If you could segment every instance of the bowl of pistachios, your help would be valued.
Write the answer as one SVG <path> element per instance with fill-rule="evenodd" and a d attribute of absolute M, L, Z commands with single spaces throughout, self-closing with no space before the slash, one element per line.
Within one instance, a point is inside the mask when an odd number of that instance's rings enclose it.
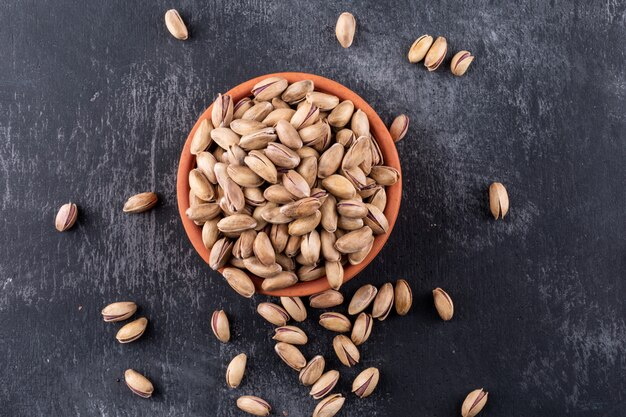
<path fill-rule="evenodd" d="M 384 123 L 366 101 L 345 86 L 326 78 L 312 74 L 287 72 L 266 75 L 249 80 L 222 94 L 201 115 L 190 132 L 181 154 L 177 180 L 178 205 L 184 228 L 197 252 L 212 269 L 219 271 L 234 290 L 245 298 L 257 293 L 279 296 L 305 296 L 340 287 L 354 277 L 374 259 L 386 242 L 396 221 L 401 201 L 401 169 L 395 145 Z"/>

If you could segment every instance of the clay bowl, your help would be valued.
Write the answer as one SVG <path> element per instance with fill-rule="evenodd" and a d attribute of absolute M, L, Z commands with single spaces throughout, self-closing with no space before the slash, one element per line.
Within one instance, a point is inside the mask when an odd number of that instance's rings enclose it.
<path fill-rule="evenodd" d="M 291 83 L 305 79 L 313 80 L 317 90 L 333 94 L 343 100 L 351 100 L 354 104 L 356 109 L 360 109 L 366 113 L 370 122 L 370 129 L 378 143 L 384 158 L 385 165 L 395 167 L 400 173 L 401 169 L 395 145 L 384 123 L 368 103 L 355 93 L 341 84 L 320 76 L 304 73 L 286 72 L 284 73 L 270 74 L 255 78 L 245 82 L 228 91 L 235 103 L 246 96 L 250 96 L 252 87 L 261 80 L 271 76 L 280 76 L 285 78 Z M 203 244 L 201 236 L 201 228 L 188 219 L 185 213 L 189 206 L 189 193 L 188 174 L 195 164 L 195 156 L 190 153 L 190 143 L 202 119 L 211 118 L 211 105 L 200 117 L 189 134 L 181 154 L 177 179 L 177 196 L 180 215 L 186 232 L 194 247 L 201 257 L 208 263 L 210 252 Z M 359 265 L 345 265 L 344 282 L 353 278 L 373 260 L 386 242 L 394 226 L 400 207 L 402 187 L 401 179 L 395 184 L 387 188 L 387 205 L 384 212 L 389 222 L 389 232 L 376 237 L 371 252 Z M 312 281 L 298 283 L 289 288 L 270 292 L 261 290 L 261 278 L 252 276 L 258 293 L 276 296 L 306 296 L 326 290 L 330 288 L 325 277 Z"/>

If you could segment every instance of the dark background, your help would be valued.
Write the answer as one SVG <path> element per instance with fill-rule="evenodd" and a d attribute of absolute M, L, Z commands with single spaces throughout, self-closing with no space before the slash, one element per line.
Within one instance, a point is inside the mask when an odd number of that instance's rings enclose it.
<path fill-rule="evenodd" d="M 270 326 L 255 314 L 255 306 L 266 298 L 240 299 L 195 253 L 182 228 L 176 207 L 175 182 L 180 149 L 198 115 L 222 92 L 250 78 L 276 71 L 305 71 L 332 78 L 364 96 L 388 124 L 400 112 L 411 116 L 409 135 L 398 145 L 404 177 L 403 203 L 398 222 L 383 252 L 359 277 L 341 289 L 348 296 L 360 285 L 406 278 L 416 294 L 411 314 L 375 324 L 373 336 L 361 349 L 362 361 L 357 369 L 341 368 L 330 346 L 332 335 L 318 328 L 316 310 L 304 327 L 313 341 L 303 349 L 307 357 L 321 352 L 343 374 L 338 390 L 348 396 L 342 416 L 457 416 L 466 393 L 480 386 L 491 392 L 483 416 L 623 416 L 626 399 L 625 356 L 626 195 L 625 190 L 626 2 L 585 1 L 463 2 L 454 1 L 338 2 L 283 1 L 7 0 L 0 2 L 0 293 L 0 416 L 241 416 L 234 404 L 237 395 L 256 394 L 269 400 L 277 415 L 308 416 L 316 405 L 291 371 L 274 355 Z M 145 336 L 135 343 L 120 346 L 113 338 L 119 326 L 102 322 L 100 309 L 109 302 L 134 299 L 151 322 Z M 422 65 L 410 65 L 405 56 L 414 39 L 424 33 L 447 36 L 450 54 L 438 72 L 429 74 Z M 507 220 L 495 222 L 488 213 L 487 189 L 492 180 L 506 184 L 512 205 Z M 349 392 L 352 378 L 367 365 L 381 368 L 381 382 L 371 398 L 360 400 Z M 162 199 L 156 209 L 141 215 L 123 215 L 121 207 L 130 194 L 154 189 Z M 123 371 L 131 366 L 153 380 L 157 394 L 148 401 L 132 395 L 123 382 Z M 336 17 L 347 9 L 359 23 L 353 47 L 344 51 L 333 36 Z M 226 389 L 223 376 L 229 359 L 242 351 L 250 356 L 247 374 L 239 390 Z M 170 7 L 179 9 L 192 34 L 187 42 L 176 41 L 166 32 L 162 15 Z M 80 218 L 71 232 L 59 234 L 52 225 L 58 207 L 69 200 L 79 204 Z M 210 332 L 210 314 L 224 307 L 232 320 L 233 342 L 221 345 Z M 445 287 L 456 304 L 456 315 L 450 323 L 439 320 L 432 305 L 431 289 Z M 449 71 L 449 58 L 462 48 L 477 56 L 465 77 L 456 79 Z"/>

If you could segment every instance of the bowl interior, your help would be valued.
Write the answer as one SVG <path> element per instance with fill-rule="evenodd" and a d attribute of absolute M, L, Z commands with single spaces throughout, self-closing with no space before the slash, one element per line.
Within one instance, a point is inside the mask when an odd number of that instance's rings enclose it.
<path fill-rule="evenodd" d="M 342 100 L 351 100 L 354 104 L 356 109 L 360 109 L 367 114 L 370 124 L 370 130 L 380 147 L 384 160 L 384 164 L 396 168 L 401 174 L 401 169 L 397 152 L 395 145 L 384 123 L 368 103 L 351 90 L 336 82 L 320 76 L 304 73 L 286 72 L 266 75 L 249 80 L 228 91 L 235 103 L 243 98 L 251 95 L 250 91 L 254 85 L 263 79 L 273 76 L 282 76 L 290 83 L 306 79 L 313 80 L 316 90 L 333 94 Z M 177 181 L 177 196 L 180 215 L 186 232 L 199 255 L 208 263 L 210 251 L 206 249 L 202 241 L 201 228 L 188 219 L 184 212 L 189 208 L 189 191 L 188 174 L 195 164 L 195 156 L 190 153 L 190 147 L 191 141 L 201 121 L 206 118 L 211 119 L 212 104 L 199 118 L 189 134 L 182 151 L 179 165 Z M 372 261 L 385 244 L 394 226 L 400 208 L 402 184 L 402 175 L 396 184 L 386 187 L 387 203 L 384 213 L 389 221 L 389 229 L 387 233 L 376 236 L 372 249 L 366 258 L 358 265 L 345 264 L 344 282 L 353 278 Z M 298 283 L 289 288 L 269 292 L 261 289 L 262 278 L 251 276 L 259 293 L 276 296 L 307 296 L 330 288 L 325 277 L 312 281 Z"/>

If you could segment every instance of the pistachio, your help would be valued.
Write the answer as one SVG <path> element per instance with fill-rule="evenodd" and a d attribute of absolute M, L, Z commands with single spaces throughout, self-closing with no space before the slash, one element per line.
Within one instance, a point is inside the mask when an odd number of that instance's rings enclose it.
<path fill-rule="evenodd" d="M 280 212 L 280 207 L 274 207 L 263 211 L 262 215 L 263 219 L 270 223 L 275 224 L 284 224 L 292 222 L 292 218 L 287 216 Z"/>
<path fill-rule="evenodd" d="M 310 188 L 308 184 L 304 178 L 294 170 L 288 170 L 283 176 L 283 186 L 292 194 L 298 198 L 304 198 L 310 196 Z"/>
<path fill-rule="evenodd" d="M 231 256 L 233 247 L 233 243 L 227 238 L 223 238 L 215 242 L 211 250 L 209 258 L 209 264 L 212 269 L 216 270 L 223 267 L 227 263 Z"/>
<path fill-rule="evenodd" d="M 60 233 L 69 229 L 75 224 L 77 217 L 78 212 L 76 204 L 70 202 L 62 205 L 57 214 L 55 220 L 55 227 Z"/>
<path fill-rule="evenodd" d="M 294 219 L 299 218 L 306 217 L 314 214 L 321 206 L 321 201 L 314 197 L 307 197 L 284 205 L 280 208 L 280 212 L 285 215 Z"/>
<path fill-rule="evenodd" d="M 363 219 L 357 218 L 351 218 L 344 216 L 340 216 L 338 219 L 338 227 L 345 231 L 354 231 L 363 228 L 364 223 Z"/>
<path fill-rule="evenodd" d="M 339 168 L 340 167 L 344 157 L 345 150 L 344 146 L 338 143 L 335 143 L 326 150 L 320 157 L 318 164 L 318 169 L 317 176 L 322 179 L 326 178 L 336 173 Z"/>
<path fill-rule="evenodd" d="M 264 198 L 268 201 L 272 203 L 285 205 L 294 202 L 298 200 L 295 196 L 288 191 L 283 185 L 278 184 L 274 184 L 266 188 L 263 194 Z M 282 208 L 277 211 L 282 212 Z"/>
<path fill-rule="evenodd" d="M 244 97 L 235 104 L 234 109 L 233 118 L 236 119 L 241 119 L 245 113 L 247 111 L 254 106 L 254 102 L 248 97 Z"/>
<path fill-rule="evenodd" d="M 263 205 L 266 203 L 266 199 L 264 198 L 263 193 L 260 188 L 256 187 L 247 187 L 243 189 L 244 198 L 247 204 L 255 208 Z"/>
<path fill-rule="evenodd" d="M 373 166 L 369 177 L 373 178 L 379 185 L 389 186 L 395 184 L 399 179 L 399 174 L 398 170 L 392 167 L 384 166 Z"/>
<path fill-rule="evenodd" d="M 352 386 L 352 392 L 360 398 L 365 398 L 372 394 L 378 383 L 379 379 L 379 370 L 374 367 L 370 367 L 361 372 L 354 380 Z"/>
<path fill-rule="evenodd" d="M 334 245 L 336 241 L 336 237 L 335 233 L 322 230 L 320 235 L 321 245 L 321 251 L 323 256 L 327 263 L 327 268 L 329 262 L 332 263 L 339 262 L 341 259 L 341 253 L 336 249 Z M 337 278 L 337 275 L 339 275 L 339 271 L 335 271 L 336 266 L 331 266 L 331 269 L 333 269 L 333 278 Z M 333 279 L 333 283 L 336 285 L 338 282 L 338 280 Z M 337 289 L 339 288 L 333 288 L 332 283 L 330 288 Z M 327 275 L 330 275 L 327 269 Z"/>
<path fill-rule="evenodd" d="M 298 348 L 293 345 L 283 342 L 278 342 L 275 346 L 275 351 L 278 355 L 288 366 L 297 371 L 300 371 L 306 364 L 306 360 Z"/>
<path fill-rule="evenodd" d="M 283 271 L 278 273 L 272 277 L 264 279 L 261 285 L 265 291 L 273 291 L 289 287 L 293 285 L 298 282 L 298 278 L 296 274 L 290 271 Z"/>
<path fill-rule="evenodd" d="M 426 55 L 428 51 L 431 47 L 433 43 L 433 37 L 429 35 L 422 35 L 414 41 L 409 51 L 408 56 L 409 62 L 413 63 L 417 63 L 421 61 Z"/>
<path fill-rule="evenodd" d="M 353 115 L 351 121 L 351 130 L 353 131 L 356 138 L 363 136 L 370 137 L 370 128 L 369 121 L 366 114 L 362 110 L 358 109 Z"/>
<path fill-rule="evenodd" d="M 301 164 L 301 159 L 299 155 L 294 151 L 292 149 L 281 143 L 270 142 L 267 146 L 265 150 L 265 154 L 276 166 L 284 168 L 292 169 L 297 167 Z"/>
<path fill-rule="evenodd" d="M 279 141 L 283 144 L 291 149 L 297 150 L 303 146 L 302 141 L 297 131 L 292 124 L 287 121 L 283 120 L 279 120 L 275 126 L 275 130 Z"/>
<path fill-rule="evenodd" d="M 509 209 L 509 199 L 508 194 L 506 189 L 500 182 L 495 182 L 490 185 L 489 190 L 489 196 L 490 210 L 492 214 L 496 220 L 500 218 L 504 219 Z"/>
<path fill-rule="evenodd" d="M 281 303 L 284 308 L 293 319 L 298 322 L 301 322 L 305 320 L 307 316 L 306 308 L 303 303 L 299 297 L 280 297 Z"/>
<path fill-rule="evenodd" d="M 250 414 L 257 416 L 268 416 L 271 411 L 271 407 L 268 402 L 256 396 L 246 395 L 238 398 L 236 402 L 238 408 L 243 411 Z"/>
<path fill-rule="evenodd" d="M 269 237 L 273 248 L 277 254 L 281 254 L 284 250 L 287 244 L 289 237 L 288 230 L 288 226 L 285 224 L 273 224 L 270 229 L 270 233 Z"/>
<path fill-rule="evenodd" d="M 221 148 L 226 151 L 231 146 L 240 144 L 240 136 L 233 131 L 229 128 L 225 127 L 217 127 L 212 130 L 210 134 L 213 141 Z"/>
<path fill-rule="evenodd" d="M 333 347 L 337 356 L 341 363 L 348 367 L 354 366 L 358 363 L 360 359 L 360 355 L 358 350 L 354 343 L 345 335 L 336 335 L 333 340 Z"/>
<path fill-rule="evenodd" d="M 371 204 L 366 204 L 367 214 L 363 219 L 365 224 L 366 225 L 371 228 L 373 233 L 377 235 L 383 234 L 388 232 L 389 228 L 388 220 L 382 211 L 377 207 Z"/>
<path fill-rule="evenodd" d="M 378 292 L 377 288 L 370 284 L 366 284 L 358 289 L 355 293 L 350 303 L 348 308 L 348 312 L 351 316 L 359 313 L 365 310 L 375 298 Z"/>
<path fill-rule="evenodd" d="M 290 344 L 295 345 L 304 345 L 307 343 L 308 339 L 306 335 L 302 330 L 295 326 L 282 326 L 275 329 L 275 335 L 273 336 L 273 340 Z"/>
<path fill-rule="evenodd" d="M 295 235 L 300 236 L 309 233 L 315 229 L 319 224 L 321 220 L 321 211 L 315 211 L 315 213 L 309 216 L 300 218 L 295 220 L 289 224 L 289 228 L 288 230 L 290 235 Z"/>
<path fill-rule="evenodd" d="M 344 269 L 342 264 L 338 261 L 329 261 L 327 260 L 325 264 L 325 270 L 328 282 L 330 287 L 335 290 L 339 289 L 343 283 L 344 275 Z"/>
<path fill-rule="evenodd" d="M 411 308 L 412 304 L 412 291 L 407 281 L 403 279 L 398 279 L 400 280 L 396 281 L 394 293 L 395 307 L 396 313 L 401 316 L 405 316 Z"/>
<path fill-rule="evenodd" d="M 452 319 L 454 312 L 454 308 L 452 300 L 449 296 L 442 288 L 437 288 L 433 291 L 433 295 L 435 307 L 440 317 L 445 321 Z"/>
<path fill-rule="evenodd" d="M 295 150 L 301 158 L 302 159 L 309 157 L 312 157 L 319 158 L 319 152 L 315 149 L 309 146 L 304 146 L 299 149 Z"/>
<path fill-rule="evenodd" d="M 385 320 L 391 311 L 394 304 L 394 291 L 393 287 L 391 283 L 385 283 L 380 289 L 373 303 L 372 316 L 379 319 L 381 321 Z"/>
<path fill-rule="evenodd" d="M 323 373 L 325 366 L 325 361 L 322 355 L 316 355 L 308 362 L 304 368 L 300 371 L 299 378 L 300 383 L 306 386 L 310 386 L 314 384 L 320 378 Z"/>
<path fill-rule="evenodd" d="M 242 119 L 255 120 L 260 122 L 266 118 L 270 114 L 274 107 L 269 102 L 265 101 L 260 101 L 255 104 L 251 107 L 242 115 Z"/>
<path fill-rule="evenodd" d="M 240 138 L 239 145 L 242 148 L 247 151 L 254 150 L 258 150 L 266 148 L 268 144 L 276 140 L 277 136 L 274 127 L 268 127 L 245 135 Z"/>
<path fill-rule="evenodd" d="M 252 216 L 244 214 L 234 214 L 220 220 L 217 225 L 219 230 L 223 233 L 240 233 L 246 230 L 253 229 L 256 227 L 256 220 Z"/>
<path fill-rule="evenodd" d="M 255 255 L 262 263 L 266 265 L 270 265 L 274 264 L 276 260 L 275 255 L 275 251 L 270 240 L 269 236 L 264 232 L 259 232 L 256 236 L 253 245 L 253 250 Z"/>
<path fill-rule="evenodd" d="M 351 46 L 355 34 L 356 26 L 356 20 L 352 14 L 347 12 L 343 12 L 339 17 L 337 21 L 335 30 L 336 36 L 339 42 L 343 48 L 347 48 Z"/>
<path fill-rule="evenodd" d="M 381 187 L 378 187 L 370 198 L 370 204 L 376 207 L 382 212 L 385 210 L 387 202 L 387 198 L 385 188 Z"/>
<path fill-rule="evenodd" d="M 325 149 L 330 140 L 332 132 L 326 120 L 321 120 L 318 122 L 305 127 L 301 128 L 298 132 L 302 140 L 304 145 L 308 146 L 313 147 L 317 150 L 319 150 L 316 145 L 320 145 L 322 149 Z"/>
<path fill-rule="evenodd" d="M 336 128 L 342 128 L 347 125 L 351 118 L 355 108 L 353 102 L 349 100 L 345 100 L 338 104 L 332 111 L 328 116 L 328 121 L 330 125 Z"/>
<path fill-rule="evenodd" d="M 325 267 L 318 265 L 312 265 L 308 266 L 303 266 L 299 268 L 297 272 L 299 279 L 303 282 L 312 281 L 320 278 L 324 276 L 325 272 Z"/>
<path fill-rule="evenodd" d="M 196 161 L 197 167 L 201 172 L 208 180 L 212 184 L 217 184 L 217 180 L 214 171 L 214 167 L 217 162 L 216 158 L 212 153 L 208 152 L 201 152 L 196 155 Z"/>
<path fill-rule="evenodd" d="M 325 201 L 320 208 L 321 218 L 321 224 L 325 231 L 332 232 L 334 233 L 337 229 L 338 218 L 338 214 L 336 208 L 336 198 L 332 195 L 328 195 L 328 197 Z"/>
<path fill-rule="evenodd" d="M 132 392 L 137 395 L 144 398 L 150 398 L 153 393 L 154 389 L 153 384 L 144 376 L 136 371 L 132 369 L 127 369 L 124 374 L 125 383 Z"/>
<path fill-rule="evenodd" d="M 290 105 L 278 97 L 274 97 L 271 101 L 272 106 L 277 110 L 280 109 L 291 109 Z"/>
<path fill-rule="evenodd" d="M 195 155 L 196 155 L 206 150 L 209 146 L 211 142 L 211 138 L 210 133 L 213 128 L 209 119 L 203 119 L 196 130 L 192 139 L 190 147 L 190 152 Z"/>
<path fill-rule="evenodd" d="M 223 310 L 217 310 L 213 312 L 211 320 L 211 328 L 214 334 L 219 341 L 223 343 L 228 343 L 230 339 L 230 332 L 229 321 L 226 314 Z"/>
<path fill-rule="evenodd" d="M 263 101 L 267 101 L 273 98 L 281 95 L 288 85 L 287 80 L 281 77 L 276 76 L 274 77 L 270 77 L 263 80 L 254 85 L 251 92 L 257 100 Z"/>
<path fill-rule="evenodd" d="M 323 179 L 322 184 L 325 189 L 336 197 L 340 199 L 350 199 L 355 197 L 356 191 L 354 187 L 350 181 L 344 177 L 338 174 L 334 174 L 327 177 L 328 178 Z"/>
<path fill-rule="evenodd" d="M 334 370 L 329 370 L 318 378 L 318 379 L 313 385 L 310 391 L 310 395 L 316 400 L 318 400 L 322 398 L 332 391 L 332 390 L 336 385 L 339 379 L 340 375 L 338 371 Z"/>
<path fill-rule="evenodd" d="M 319 261 L 321 248 L 321 242 L 319 234 L 316 230 L 312 230 L 312 231 L 304 235 L 301 244 L 301 252 L 302 260 L 301 264 L 306 265 L 314 265 Z"/>
<path fill-rule="evenodd" d="M 336 415 L 341 409 L 346 399 L 340 394 L 332 394 L 332 395 L 319 402 L 315 408 L 312 417 L 332 417 Z"/>
<path fill-rule="evenodd" d="M 246 269 L 247 269 L 252 273 L 260 277 L 265 278 L 270 278 L 275 276 L 282 271 L 282 267 L 276 263 L 270 265 L 266 265 L 261 262 L 258 258 L 254 257 L 251 257 L 243 259 L 243 263 Z"/>
<path fill-rule="evenodd" d="M 358 252 L 367 247 L 370 243 L 370 239 L 372 236 L 372 229 L 366 226 L 362 227 L 362 228 L 349 232 L 337 239 L 335 243 L 335 247 L 340 253 L 348 254 Z"/>
<path fill-rule="evenodd" d="M 247 360 L 247 356 L 245 353 L 241 353 L 233 358 L 230 362 L 227 368 L 226 375 L 226 381 L 227 385 L 231 388 L 237 388 L 240 384 L 243 378 L 245 371 Z"/>
<path fill-rule="evenodd" d="M 320 314 L 319 324 L 326 329 L 329 330 L 340 333 L 349 332 L 352 327 L 350 320 L 344 315 L 340 313 L 332 312 L 328 312 Z"/>
<path fill-rule="evenodd" d="M 343 200 L 337 203 L 337 210 L 340 215 L 351 218 L 363 218 L 368 215 L 368 208 L 364 202 L 354 199 L 350 199 L 348 200 Z"/>
<path fill-rule="evenodd" d="M 309 297 L 309 303 L 312 308 L 316 308 L 321 309 L 331 308 L 342 304 L 344 300 L 343 295 L 338 291 L 331 289 L 315 294 L 314 294 Z"/>
<path fill-rule="evenodd" d="M 250 134 L 266 128 L 267 126 L 266 124 L 255 120 L 252 120 L 236 118 L 230 124 L 230 129 L 239 135 L 242 136 Z"/>
<path fill-rule="evenodd" d="M 257 232 L 254 230 L 247 230 L 242 232 L 239 237 L 234 244 L 233 249 L 233 256 L 239 258 L 246 258 L 250 257 L 254 255 L 254 243 L 257 237 Z"/>
<path fill-rule="evenodd" d="M 202 223 L 210 221 L 215 218 L 220 214 L 220 208 L 218 204 L 212 203 L 205 203 L 190 207 L 186 210 L 186 214 L 189 219 Z"/>
<path fill-rule="evenodd" d="M 295 104 L 305 99 L 306 95 L 310 92 L 314 90 L 314 82 L 310 80 L 302 80 L 292 84 L 283 92 L 281 96 L 282 100 L 290 104 Z"/>
<path fill-rule="evenodd" d="M 290 121 L 291 125 L 297 130 L 299 130 L 311 125 L 316 121 L 319 115 L 319 109 L 307 101 L 303 103 L 305 104 L 298 108 Z"/>
<path fill-rule="evenodd" d="M 179 40 L 184 40 L 188 39 L 188 32 L 187 28 L 178 11 L 174 9 L 171 9 L 166 12 L 164 17 L 166 26 L 171 35 L 175 38 Z"/>
<path fill-rule="evenodd" d="M 310 156 L 302 159 L 300 164 L 296 170 L 305 180 L 310 188 L 314 187 L 317 182 L 318 165 L 318 161 L 316 157 Z"/>
<path fill-rule="evenodd" d="M 255 288 L 253 283 L 249 276 L 243 271 L 239 269 L 227 267 L 223 270 L 222 274 L 230 286 L 239 294 L 244 297 L 249 298 L 253 296 L 255 292 Z"/>
<path fill-rule="evenodd" d="M 477 415 L 484 407 L 487 401 L 488 397 L 488 392 L 486 392 L 481 388 L 473 391 L 468 394 L 462 405 L 461 413 L 463 417 L 473 417 Z"/>
<path fill-rule="evenodd" d="M 408 130 L 409 124 L 409 119 L 407 115 L 401 114 L 395 118 L 390 127 L 389 131 L 394 142 L 398 142 L 403 139 L 406 134 Z"/>
<path fill-rule="evenodd" d="M 138 339 L 142 336 L 146 329 L 148 321 L 144 316 L 127 324 L 120 328 L 116 335 L 118 342 L 123 344 L 132 342 Z"/>
<path fill-rule="evenodd" d="M 231 96 L 227 94 L 223 95 L 219 94 L 213 105 L 211 116 L 213 127 L 218 128 L 222 128 L 230 125 L 230 124 L 233 119 L 233 101 Z M 217 140 L 213 135 L 213 131 L 211 131 L 211 136 L 213 140 Z M 220 144 L 221 148 L 228 149 L 225 147 Z"/>
<path fill-rule="evenodd" d="M 456 76 L 463 76 L 473 61 L 474 57 L 470 52 L 463 50 L 456 53 L 453 57 L 451 63 L 451 72 Z"/>
<path fill-rule="evenodd" d="M 364 312 L 361 312 L 355 321 L 352 329 L 351 338 L 354 344 L 358 346 L 364 343 L 370 336 L 372 330 L 373 324 L 373 319 L 371 315 Z"/>
<path fill-rule="evenodd" d="M 257 150 L 252 150 L 244 159 L 244 163 L 253 171 L 258 175 L 269 183 L 274 184 L 277 182 L 278 174 L 275 166 L 272 162 L 266 155 L 261 152 Z"/>
<path fill-rule="evenodd" d="M 257 307 L 257 313 L 269 322 L 277 326 L 285 326 L 290 318 L 288 313 L 281 307 L 275 304 L 267 302 L 262 302 Z"/>
<path fill-rule="evenodd" d="M 339 98 L 333 95 L 315 91 L 311 91 L 306 96 L 306 101 L 312 104 L 318 108 L 322 111 L 329 111 L 334 109 L 339 103 Z"/>
<path fill-rule="evenodd" d="M 101 313 L 105 322 L 117 322 L 125 320 L 131 317 L 137 310 L 137 306 L 134 302 L 128 301 L 123 302 L 115 302 L 108 305 L 102 309 Z"/>
<path fill-rule="evenodd" d="M 283 271 L 289 271 L 293 272 L 296 268 L 296 264 L 294 259 L 288 256 L 283 253 L 277 253 L 276 256 L 276 263 L 280 265 L 281 266 Z"/>
<path fill-rule="evenodd" d="M 429 49 L 424 61 L 424 66 L 430 71 L 434 71 L 440 66 L 444 59 L 446 55 L 447 51 L 447 43 L 446 38 L 442 37 L 438 37 Z"/>
<path fill-rule="evenodd" d="M 349 129 L 345 128 L 336 133 L 336 141 L 340 144 L 347 148 L 351 147 L 354 142 L 357 139 L 353 131 Z"/>

